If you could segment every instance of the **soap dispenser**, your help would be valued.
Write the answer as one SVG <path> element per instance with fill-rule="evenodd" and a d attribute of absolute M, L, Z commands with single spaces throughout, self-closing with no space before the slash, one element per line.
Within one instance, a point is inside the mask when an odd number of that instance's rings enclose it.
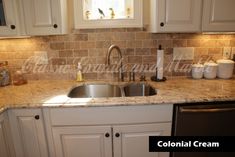
<path fill-rule="evenodd" d="M 80 82 L 83 81 L 82 72 L 82 67 L 80 62 L 79 61 L 77 68 L 77 70 L 76 81 Z"/>

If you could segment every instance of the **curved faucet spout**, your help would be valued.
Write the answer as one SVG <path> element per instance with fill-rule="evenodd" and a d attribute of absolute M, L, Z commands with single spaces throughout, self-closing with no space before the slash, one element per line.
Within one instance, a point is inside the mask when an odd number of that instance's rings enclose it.
<path fill-rule="evenodd" d="M 120 59 L 122 59 L 122 53 L 120 48 L 116 45 L 111 45 L 108 50 L 106 60 L 106 64 L 109 65 L 110 65 L 110 57 L 113 50 L 116 49 L 118 53 Z"/>
<path fill-rule="evenodd" d="M 123 65 L 122 62 L 122 53 L 120 48 L 116 45 L 111 45 L 108 50 L 107 52 L 106 63 L 108 65 L 110 65 L 110 57 L 113 50 L 116 49 L 118 53 L 119 57 L 119 58 L 121 62 L 119 73 L 119 79 L 122 81 L 124 81 Z"/>

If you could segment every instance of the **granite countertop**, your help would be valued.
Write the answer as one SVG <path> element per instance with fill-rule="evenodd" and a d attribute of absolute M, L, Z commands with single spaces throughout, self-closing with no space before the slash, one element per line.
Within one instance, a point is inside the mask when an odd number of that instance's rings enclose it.
<path fill-rule="evenodd" d="M 0 88 L 0 113 L 9 108 L 27 108 L 50 107 L 74 107 L 81 106 L 79 107 L 92 106 L 107 106 L 130 105 L 160 104 L 172 104 L 177 103 L 196 102 L 219 101 L 224 101 L 235 100 L 235 79 L 227 80 L 222 80 L 218 79 L 214 80 L 195 80 L 187 78 L 175 78 L 159 83 L 148 81 L 146 82 L 148 83 L 157 89 L 157 95 L 153 96 L 145 97 L 134 97 L 106 98 L 90 98 L 72 99 L 67 97 L 67 93 L 71 90 L 72 87 L 85 83 L 89 84 L 95 82 L 88 82 L 78 83 L 74 81 L 63 80 L 34 81 L 30 81 L 28 84 L 20 86 L 9 86 Z M 110 82 L 109 83 L 122 85 L 126 83 Z M 97 81 L 94 83 L 107 83 L 107 81 Z"/>

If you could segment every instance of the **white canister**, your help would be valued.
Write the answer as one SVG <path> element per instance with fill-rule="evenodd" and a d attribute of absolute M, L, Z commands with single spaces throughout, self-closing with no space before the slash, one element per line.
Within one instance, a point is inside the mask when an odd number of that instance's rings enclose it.
<path fill-rule="evenodd" d="M 201 79 L 203 77 L 204 67 L 202 64 L 193 64 L 192 67 L 192 78 L 197 79 Z"/>
<path fill-rule="evenodd" d="M 233 74 L 234 65 L 234 61 L 226 59 L 220 59 L 222 60 L 217 60 L 218 67 L 217 76 L 220 78 L 224 79 L 228 79 L 232 78 Z"/>
<path fill-rule="evenodd" d="M 207 61 L 204 65 L 204 78 L 209 79 L 215 79 L 217 75 L 218 64 L 217 64 L 212 61 L 208 62 Z"/>

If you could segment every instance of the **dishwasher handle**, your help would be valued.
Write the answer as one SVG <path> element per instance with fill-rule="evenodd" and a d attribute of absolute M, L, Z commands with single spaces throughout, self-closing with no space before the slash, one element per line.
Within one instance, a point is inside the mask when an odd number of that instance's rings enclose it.
<path fill-rule="evenodd" d="M 183 113 L 195 113 L 202 112 L 206 113 L 206 112 L 210 113 L 217 112 L 224 112 L 235 111 L 235 108 L 186 108 L 180 107 L 180 112 Z"/>

